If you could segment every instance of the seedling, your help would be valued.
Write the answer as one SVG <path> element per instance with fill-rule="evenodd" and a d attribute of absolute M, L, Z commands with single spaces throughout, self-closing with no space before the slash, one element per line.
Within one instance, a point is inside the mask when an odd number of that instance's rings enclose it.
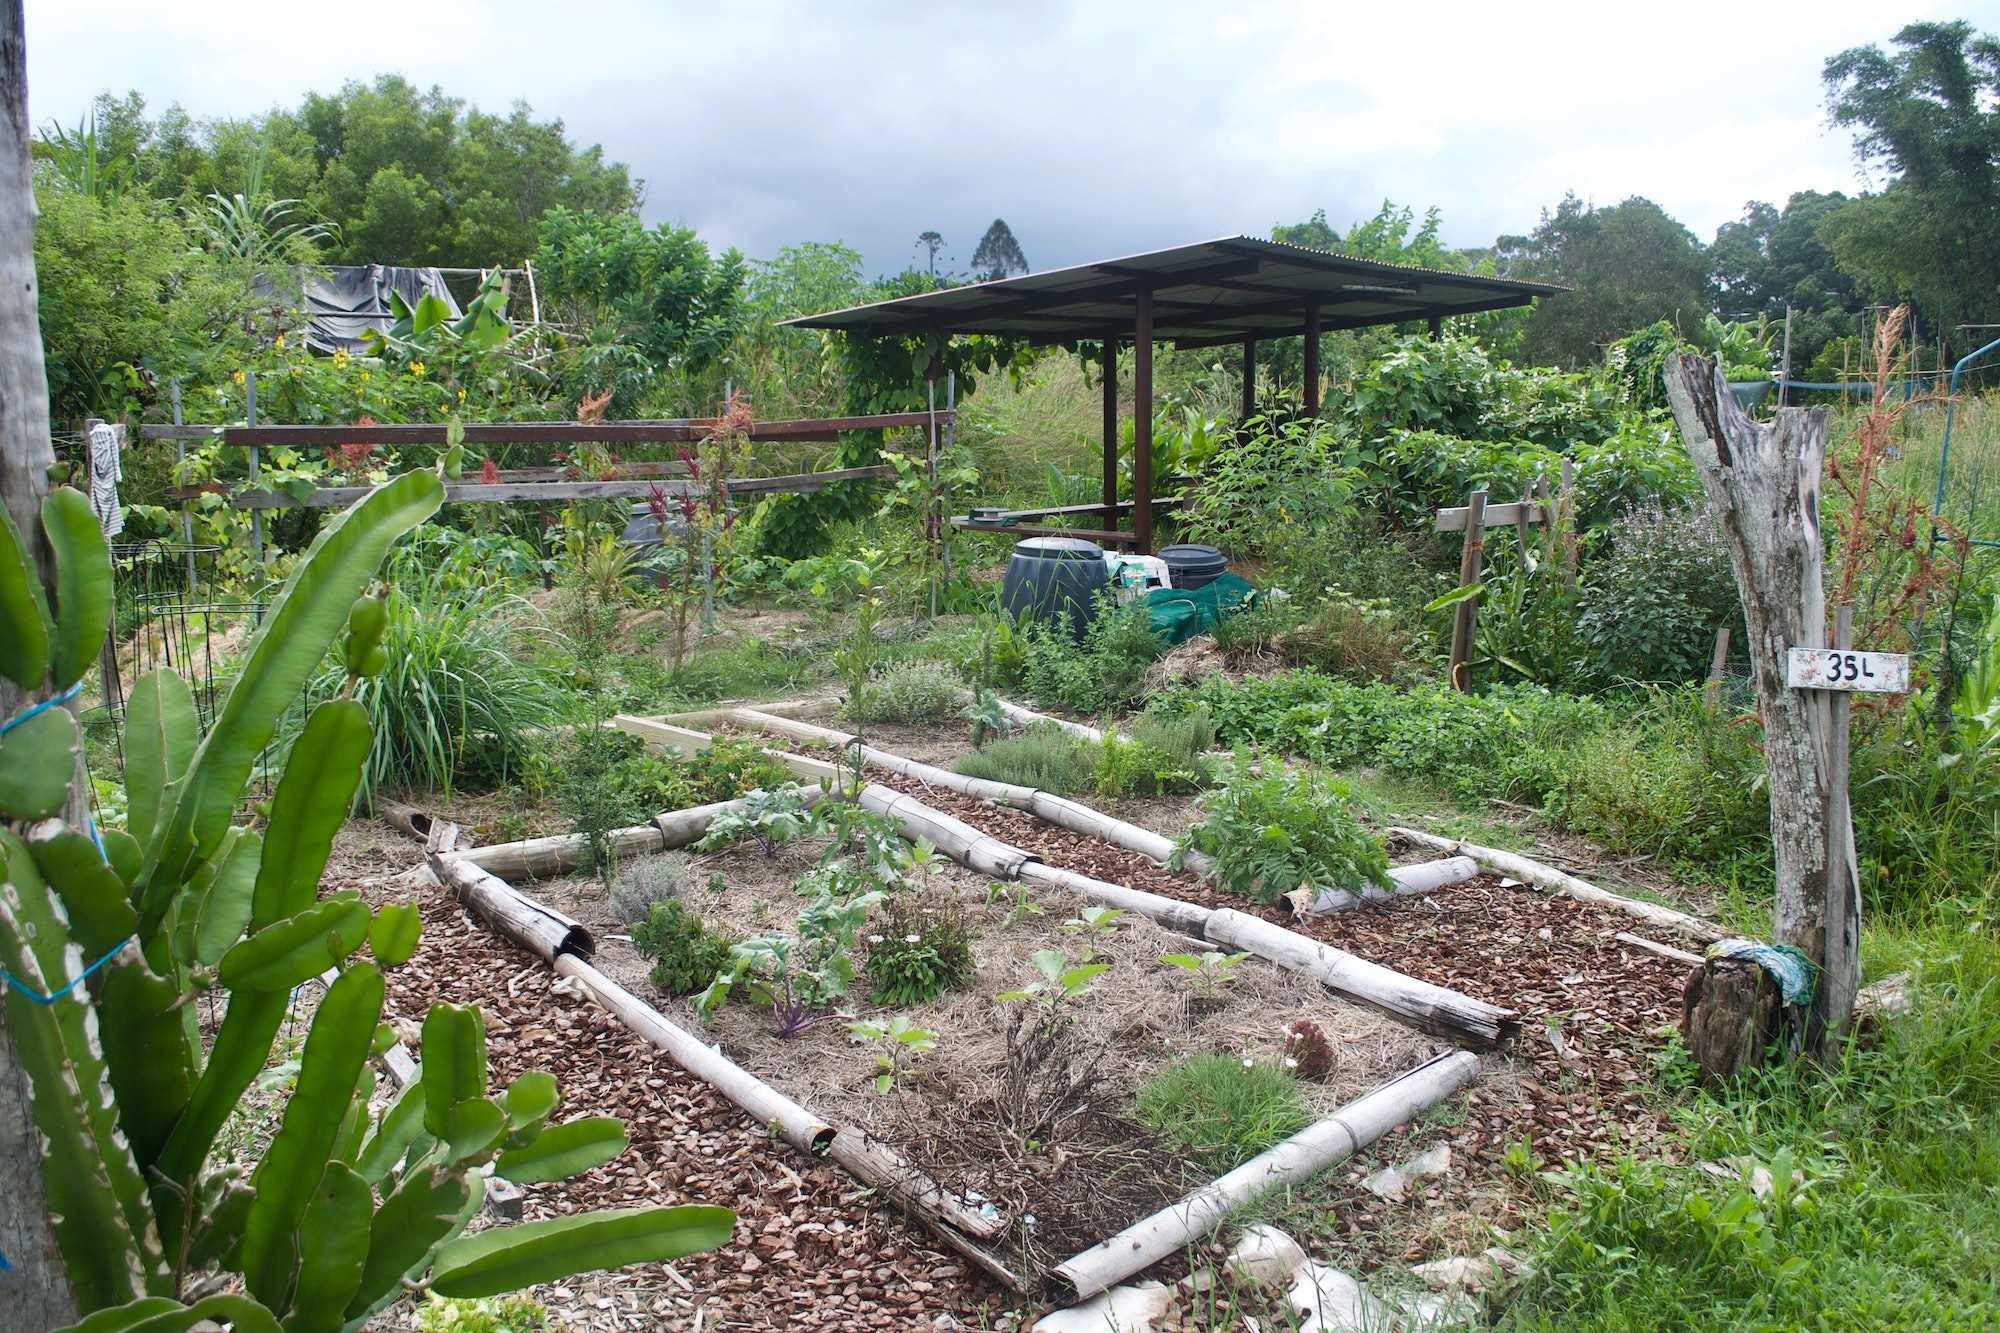
<path fill-rule="evenodd" d="M 1014 899 L 1002 923 L 1002 930 L 1011 930 L 1015 924 L 1026 916 L 1043 914 L 1043 908 L 1030 899 L 1026 884 L 1017 884 L 1014 889 Z M 992 883 L 989 888 L 984 907 L 989 910 L 1007 894 L 1007 886 L 1001 883 Z"/>
<path fill-rule="evenodd" d="M 1207 950 L 1198 955 L 1183 953 L 1174 953 L 1161 956 L 1159 961 L 1181 968 L 1194 974 L 1196 984 L 1206 998 L 1214 999 L 1220 988 L 1232 980 L 1231 970 L 1251 955 L 1246 952 L 1227 954 L 1213 950 Z"/>
<path fill-rule="evenodd" d="M 965 706 L 961 713 L 971 724 L 971 740 L 976 751 L 982 749 L 987 740 L 993 737 L 1004 737 L 1010 733 L 1011 723 L 997 696 L 990 690 L 982 689 L 976 693 L 972 701 Z"/>
<path fill-rule="evenodd" d="M 1088 964 L 1095 956 L 1095 942 L 1108 939 L 1117 932 L 1116 919 L 1125 914 L 1123 909 L 1111 909 L 1097 904 L 1082 908 L 1077 917 L 1070 918 L 1062 924 L 1061 929 L 1079 934 L 1082 938 L 1082 961 Z"/>
<path fill-rule="evenodd" d="M 741 811 L 723 810 L 714 817 L 696 850 L 702 852 L 720 850 L 748 837 L 754 839 L 767 857 L 775 856 L 777 845 L 818 832 L 823 823 L 816 810 L 805 802 L 803 791 L 795 784 L 788 784 L 773 792 L 754 790 L 743 798 L 745 808 Z"/>
<path fill-rule="evenodd" d="M 897 1016 L 885 1022 L 860 1020 L 844 1023 L 852 1039 L 858 1043 L 877 1042 L 883 1048 L 876 1058 L 879 1073 L 874 1081 L 878 1094 L 886 1095 L 893 1089 L 904 1070 L 904 1061 L 909 1055 L 936 1048 L 936 1032 L 915 1026 L 907 1017 Z"/>
<path fill-rule="evenodd" d="M 1036 950 L 1031 956 L 1031 960 L 1042 978 L 1019 991 L 1003 993 L 997 998 L 1031 1000 L 1045 1008 L 1052 1022 L 1064 1003 L 1090 993 L 1092 980 L 1111 965 L 1103 963 L 1085 963 L 1072 967 L 1064 954 L 1058 950 Z"/>

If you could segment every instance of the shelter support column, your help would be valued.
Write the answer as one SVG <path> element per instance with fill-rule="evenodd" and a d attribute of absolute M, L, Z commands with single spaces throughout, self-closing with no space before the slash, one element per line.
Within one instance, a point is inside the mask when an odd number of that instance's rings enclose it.
<path fill-rule="evenodd" d="M 1242 398 L 1241 419 L 1246 421 L 1255 415 L 1256 357 L 1257 339 L 1247 337 L 1242 344 Z"/>
<path fill-rule="evenodd" d="M 1442 341 L 1442 317 L 1433 315 L 1429 318 L 1428 325 L 1429 339 L 1434 342 Z"/>
<path fill-rule="evenodd" d="M 1102 353 L 1102 501 L 1105 507 L 1102 517 L 1102 529 L 1107 532 L 1117 531 L 1118 515 L 1115 507 L 1118 500 L 1118 421 L 1117 344 L 1115 339 L 1107 337 L 1104 341 Z"/>
<path fill-rule="evenodd" d="M 1308 418 L 1317 418 L 1320 408 L 1321 348 L 1321 315 L 1318 305 L 1307 306 L 1304 334 L 1304 399 L 1305 413 Z"/>
<path fill-rule="evenodd" d="M 1153 372 L 1152 359 L 1153 308 L 1152 291 L 1142 285 L 1135 294 L 1134 351 L 1134 396 L 1133 515 L 1134 549 L 1139 554 L 1152 554 L 1152 484 Z"/>

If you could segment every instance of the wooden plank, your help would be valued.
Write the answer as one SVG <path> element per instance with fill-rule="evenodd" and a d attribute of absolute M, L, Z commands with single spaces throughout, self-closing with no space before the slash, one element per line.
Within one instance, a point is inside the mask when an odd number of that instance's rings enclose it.
<path fill-rule="evenodd" d="M 500 443 L 585 443 L 684 442 L 711 436 L 717 426 L 714 418 L 593 423 L 557 422 L 468 423 L 463 426 L 465 443 L 474 445 Z M 398 444 L 446 444 L 448 426 L 444 423 L 394 423 L 365 426 L 288 425 L 223 427 L 224 443 L 233 446 L 285 446 L 313 449 L 359 443 Z M 832 440 L 842 431 L 926 426 L 932 418 L 925 411 L 850 417 L 757 422 L 746 432 L 751 440 L 788 441 Z M 940 422 L 954 419 L 955 413 L 947 409 L 936 414 Z"/>
<path fill-rule="evenodd" d="M 686 755 L 706 749 L 712 742 L 712 736 L 707 733 L 647 718 L 624 714 L 615 714 L 611 720 L 615 727 L 652 745 L 677 747 Z"/>
<path fill-rule="evenodd" d="M 1486 505 L 1484 511 L 1484 526 L 1489 528 L 1505 526 L 1521 522 L 1538 523 L 1545 521 L 1545 511 L 1542 504 L 1522 501 Z M 1440 533 L 1465 530 L 1468 508 L 1462 506 L 1437 510 L 1434 532 Z"/>
<path fill-rule="evenodd" d="M 1047 536 L 1080 538 L 1098 543 L 1129 546 L 1137 542 L 1137 536 L 1129 532 L 1103 531 L 1021 524 L 993 524 L 977 523 L 961 516 L 953 516 L 950 520 L 953 526 L 969 532 L 980 532 L 1027 537 Z"/>
<path fill-rule="evenodd" d="M 206 440 L 219 434 L 224 428 L 219 425 L 181 425 L 143 424 L 138 427 L 139 438 L 148 440 L 185 441 Z"/>
<path fill-rule="evenodd" d="M 553 481 L 486 484 L 477 482 L 446 482 L 446 503 L 499 503 L 624 498 L 651 498 L 656 492 L 665 495 L 706 494 L 706 487 L 684 481 L 668 479 L 576 482 Z M 233 508 L 244 510 L 291 508 L 344 508 L 359 501 L 375 488 L 368 486 L 323 487 L 300 499 L 282 491 L 248 490 L 230 493 L 226 486 L 174 487 L 168 493 L 175 500 L 192 499 L 204 494 L 225 494 Z M 815 492 L 833 482 L 894 475 L 893 466 L 878 466 L 730 481 L 728 490 L 735 495 Z"/>

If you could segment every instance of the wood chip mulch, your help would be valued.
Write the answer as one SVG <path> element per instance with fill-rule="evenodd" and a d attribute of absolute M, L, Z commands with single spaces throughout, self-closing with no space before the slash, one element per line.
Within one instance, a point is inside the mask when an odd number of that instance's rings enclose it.
<path fill-rule="evenodd" d="M 611 1113 L 624 1119 L 632 1144 L 622 1156 L 572 1181 L 526 1186 L 525 1221 L 605 1207 L 711 1202 L 736 1209 L 740 1220 L 730 1245 L 666 1265 L 642 1265 L 534 1290 L 563 1326 L 601 1330 L 780 1329 L 798 1327 L 848 1331 L 983 1326 L 985 1311 L 1006 1306 L 1003 1294 L 886 1206 L 878 1205 L 845 1173 L 774 1140 L 731 1103 L 568 988 L 539 960 L 467 918 L 455 902 L 435 893 L 423 902 L 424 941 L 410 964 L 389 974 L 386 1014 L 411 1044 L 431 1002 L 479 1003 L 486 1018 L 492 1083 L 497 1088 L 530 1068 L 555 1073 L 566 1099 L 556 1119 Z"/>

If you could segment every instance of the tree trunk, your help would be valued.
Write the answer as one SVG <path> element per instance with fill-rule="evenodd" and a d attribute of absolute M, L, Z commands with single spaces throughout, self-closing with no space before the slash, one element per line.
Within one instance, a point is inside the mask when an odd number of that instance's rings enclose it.
<path fill-rule="evenodd" d="M 1784 679 L 1789 648 L 1827 646 L 1819 504 L 1828 425 L 1825 409 L 1780 409 L 1770 423 L 1756 423 L 1739 408 L 1718 368 L 1706 358 L 1678 353 L 1668 358 L 1663 378 L 1679 429 L 1725 536 L 1745 613 L 1753 677 L 1765 731 L 1764 749 L 1775 861 L 1774 938 L 1797 947 L 1823 967 L 1827 959 L 1828 811 L 1831 772 L 1829 708 L 1823 692 L 1788 689 Z M 1833 1041 L 1848 1023 L 1858 979 L 1821 977 L 1809 1043 Z M 1845 969 L 1854 966 L 1855 954 L 1834 960 Z"/>
<path fill-rule="evenodd" d="M 40 501 L 47 488 L 47 470 L 52 462 L 45 367 L 39 325 L 33 250 L 35 211 L 30 163 L 23 6 L 21 0 L 0 0 L 0 181 L 0 499 L 46 574 L 50 561 L 40 523 Z M 75 1321 L 78 1313 L 48 1219 L 41 1175 L 41 1140 L 33 1126 L 26 1072 L 19 1063 L 0 1006 L 0 1250 L 9 1266 L 0 1270 L 0 1328 L 37 1333 Z M 41 692 L 25 696 L 9 682 L 0 679 L 0 718 L 5 718 Z M 72 784 L 72 808 L 88 785 Z M 76 820 L 80 812 L 74 807 L 64 813 Z"/>

